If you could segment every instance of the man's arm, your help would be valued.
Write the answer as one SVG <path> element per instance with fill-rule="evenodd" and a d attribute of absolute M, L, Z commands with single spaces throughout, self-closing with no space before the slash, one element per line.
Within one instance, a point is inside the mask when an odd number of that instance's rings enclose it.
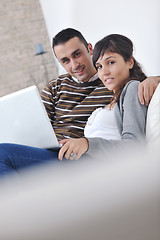
<path fill-rule="evenodd" d="M 43 90 L 42 89 L 41 96 L 42 100 L 47 112 L 49 118 L 51 122 L 51 124 L 54 119 L 55 105 L 55 104 L 56 88 L 57 90 L 56 84 L 56 80 L 52 80 L 50 81 L 49 81 Z"/>
<path fill-rule="evenodd" d="M 144 103 L 147 107 L 153 95 L 155 90 L 160 82 L 160 76 L 156 76 L 158 77 L 149 77 L 144 80 L 144 81 L 139 84 L 138 93 L 139 99 L 141 104 L 144 105 Z"/>

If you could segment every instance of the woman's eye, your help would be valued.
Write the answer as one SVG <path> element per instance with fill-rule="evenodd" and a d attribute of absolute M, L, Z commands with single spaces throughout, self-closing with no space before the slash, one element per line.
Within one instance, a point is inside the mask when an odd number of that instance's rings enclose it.
<path fill-rule="evenodd" d="M 103 66 L 96 66 L 96 68 L 97 70 L 101 68 Z"/>
<path fill-rule="evenodd" d="M 110 66 L 111 65 L 115 63 L 114 61 L 109 61 Z"/>

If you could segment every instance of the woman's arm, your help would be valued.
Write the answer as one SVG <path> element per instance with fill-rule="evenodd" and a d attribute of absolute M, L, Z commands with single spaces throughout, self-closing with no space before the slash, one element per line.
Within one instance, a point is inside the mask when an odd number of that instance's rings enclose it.
<path fill-rule="evenodd" d="M 121 119 L 117 116 L 117 120 L 122 122 L 121 134 L 121 138 L 124 139 L 131 139 L 136 141 L 140 141 L 145 138 L 146 121 L 147 111 L 147 107 L 139 102 L 138 93 L 139 82 L 137 81 L 130 81 L 126 86 L 123 91 L 121 95 L 120 102 L 121 107 L 120 111 Z"/>

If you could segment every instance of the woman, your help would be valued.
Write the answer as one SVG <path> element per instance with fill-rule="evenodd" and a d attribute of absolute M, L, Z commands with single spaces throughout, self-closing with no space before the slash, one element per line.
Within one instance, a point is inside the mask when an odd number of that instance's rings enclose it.
<path fill-rule="evenodd" d="M 138 88 L 139 82 L 143 81 L 146 77 L 137 61 L 133 58 L 133 46 L 132 41 L 123 35 L 115 34 L 111 34 L 96 43 L 93 53 L 93 63 L 98 72 L 99 77 L 106 87 L 114 92 L 114 97 L 111 101 L 111 103 L 104 108 L 101 108 L 94 111 L 88 120 L 84 131 L 85 135 L 85 138 L 75 139 L 66 139 L 61 141 L 63 146 L 59 152 L 59 159 L 62 160 L 63 156 L 68 159 L 79 159 L 86 151 L 88 155 L 94 157 L 96 152 L 107 152 L 112 147 L 120 145 L 129 141 L 142 141 L 145 136 L 145 127 L 146 123 L 147 107 L 140 104 L 138 97 Z"/>

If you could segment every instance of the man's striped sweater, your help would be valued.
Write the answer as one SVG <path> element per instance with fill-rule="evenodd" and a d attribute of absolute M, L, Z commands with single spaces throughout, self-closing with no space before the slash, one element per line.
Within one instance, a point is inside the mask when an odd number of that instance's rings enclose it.
<path fill-rule="evenodd" d="M 41 96 L 49 117 L 58 139 L 68 138 L 70 137 L 75 138 L 82 137 L 83 135 L 85 125 L 88 118 L 91 115 L 92 111 L 99 107 L 102 107 L 109 103 L 113 93 L 106 89 L 106 88 L 98 77 L 96 80 L 87 82 L 78 82 L 73 79 L 70 75 L 66 74 L 59 77 L 55 80 L 51 80 L 41 93 Z"/>

